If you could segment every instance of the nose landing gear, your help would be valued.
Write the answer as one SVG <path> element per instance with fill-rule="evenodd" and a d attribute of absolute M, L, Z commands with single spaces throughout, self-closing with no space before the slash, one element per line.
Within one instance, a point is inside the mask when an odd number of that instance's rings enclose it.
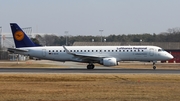
<path fill-rule="evenodd" d="M 153 67 L 154 71 L 156 68 L 155 63 L 157 62 L 153 61 Z"/>

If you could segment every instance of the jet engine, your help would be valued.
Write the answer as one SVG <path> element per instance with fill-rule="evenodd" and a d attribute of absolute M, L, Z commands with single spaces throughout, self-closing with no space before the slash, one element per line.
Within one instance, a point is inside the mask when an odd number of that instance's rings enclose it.
<path fill-rule="evenodd" d="M 114 66 L 118 65 L 118 63 L 116 59 L 117 58 L 103 58 L 102 63 L 104 66 Z"/>

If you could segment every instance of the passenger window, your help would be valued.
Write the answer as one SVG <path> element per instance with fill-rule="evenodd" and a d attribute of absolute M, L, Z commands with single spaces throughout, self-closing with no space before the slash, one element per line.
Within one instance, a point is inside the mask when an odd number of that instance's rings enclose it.
<path fill-rule="evenodd" d="M 76 51 L 79 52 L 79 50 Z"/>
<path fill-rule="evenodd" d="M 90 52 L 90 50 L 87 51 Z"/>
<path fill-rule="evenodd" d="M 103 51 L 106 52 L 106 50 Z"/>
<path fill-rule="evenodd" d="M 61 53 L 61 50 L 60 51 Z"/>
<path fill-rule="evenodd" d="M 64 51 L 65 53 L 65 50 Z"/>
<path fill-rule="evenodd" d="M 51 52 L 51 50 L 48 51 Z"/>
<path fill-rule="evenodd" d="M 82 50 L 81 51 L 82 53 Z"/>
<path fill-rule="evenodd" d="M 76 52 L 76 50 L 73 51 Z"/>
<path fill-rule="evenodd" d="M 86 52 L 86 50 L 83 51 Z"/>
<path fill-rule="evenodd" d="M 110 50 L 107 51 L 110 52 Z"/>
<path fill-rule="evenodd" d="M 55 50 L 51 51 L 54 52 L 54 51 Z"/>
<path fill-rule="evenodd" d="M 58 50 L 55 51 L 58 52 Z"/>
<path fill-rule="evenodd" d="M 114 52 L 114 50 L 111 51 Z"/>
<path fill-rule="evenodd" d="M 93 50 L 92 51 L 93 53 Z"/>
<path fill-rule="evenodd" d="M 128 53 L 128 50 L 127 51 Z"/>

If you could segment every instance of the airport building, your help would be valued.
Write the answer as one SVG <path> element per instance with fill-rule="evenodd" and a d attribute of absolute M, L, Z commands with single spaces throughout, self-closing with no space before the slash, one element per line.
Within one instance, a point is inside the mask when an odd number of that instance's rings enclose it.
<path fill-rule="evenodd" d="M 14 61 L 18 59 L 16 58 L 19 57 L 18 60 L 22 60 L 21 61 L 29 59 L 28 58 L 28 57 L 21 55 L 18 56 L 17 54 L 11 54 L 7 52 L 7 48 L 14 48 L 15 46 L 13 38 L 12 33 L 1 33 L 0 31 L 0 60 L 10 60 Z M 38 34 L 42 35 L 45 33 L 32 33 L 29 31 L 25 31 L 24 29 L 25 33 L 27 33 L 28 37 L 32 38 L 33 37 Z"/>
<path fill-rule="evenodd" d="M 16 54 L 11 54 L 7 52 L 7 48 L 14 48 L 15 46 L 12 34 L 10 33 L 1 33 L 0 36 L 0 48 L 1 46 L 0 55 L 0 60 L 9 60 L 14 61 L 18 59 L 16 58 L 19 57 L 18 60 L 21 60 L 22 61 L 27 59 L 28 58 L 22 55 L 19 55 L 19 56 Z"/>
<path fill-rule="evenodd" d="M 7 48 L 13 48 L 15 47 L 14 40 L 12 34 L 13 33 L 5 33 L 1 32 L 1 28 L 0 30 L 0 60 L 13 60 L 11 61 L 17 60 L 17 55 L 18 54 L 10 54 L 7 52 Z M 26 27 L 28 28 L 22 28 L 25 33 L 26 33 L 29 38 L 34 38 L 37 36 L 35 35 L 40 35 L 51 34 L 53 33 L 32 33 L 32 31 L 31 27 Z M 28 57 L 20 55 L 18 56 L 19 58 L 18 60 L 27 60 L 28 58 Z"/>

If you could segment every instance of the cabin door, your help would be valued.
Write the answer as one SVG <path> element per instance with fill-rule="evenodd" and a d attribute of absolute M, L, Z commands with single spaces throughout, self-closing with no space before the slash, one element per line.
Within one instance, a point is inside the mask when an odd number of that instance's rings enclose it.
<path fill-rule="evenodd" d="M 42 49 L 42 56 L 45 57 L 46 57 L 46 49 Z"/>
<path fill-rule="evenodd" d="M 154 55 L 154 49 L 152 48 L 150 48 L 150 54 L 149 52 L 150 56 L 152 56 Z"/>

